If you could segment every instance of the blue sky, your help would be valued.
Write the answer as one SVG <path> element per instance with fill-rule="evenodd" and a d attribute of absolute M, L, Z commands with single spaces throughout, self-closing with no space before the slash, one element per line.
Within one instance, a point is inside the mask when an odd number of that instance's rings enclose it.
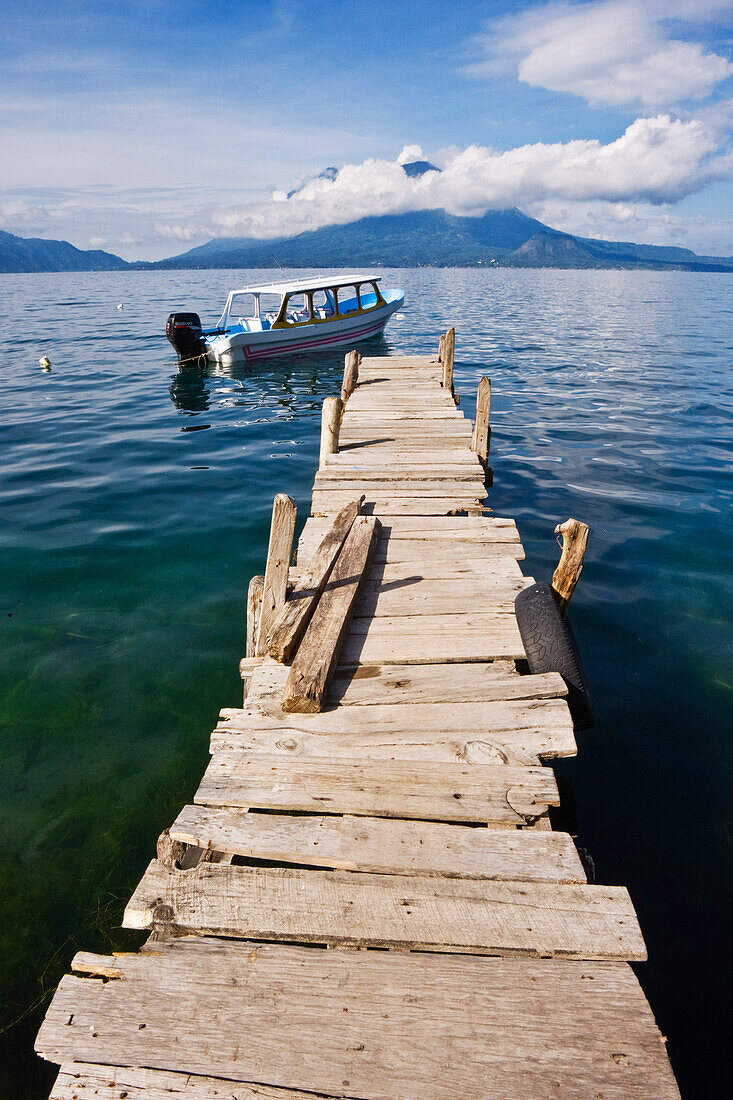
<path fill-rule="evenodd" d="M 178 252 L 217 235 L 273 236 L 375 213 L 442 206 L 459 214 L 514 205 L 560 229 L 611 238 L 682 244 L 710 253 L 733 255 L 733 0 L 558 0 L 552 3 L 408 2 L 373 4 L 348 0 L 245 0 L 227 3 L 159 0 L 79 3 L 5 0 L 0 20 L 0 125 L 5 156 L 0 163 L 0 227 L 22 235 L 66 238 L 81 247 L 102 247 L 130 258 L 154 258 Z M 418 154 L 417 147 L 444 171 L 415 183 L 408 182 L 397 162 Z M 307 181 L 327 164 L 342 168 L 336 180 Z M 296 197 L 286 201 L 287 190 L 306 181 Z"/>

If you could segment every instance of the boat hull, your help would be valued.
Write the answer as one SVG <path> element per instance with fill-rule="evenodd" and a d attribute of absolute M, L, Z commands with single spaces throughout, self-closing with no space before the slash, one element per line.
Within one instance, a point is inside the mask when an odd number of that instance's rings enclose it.
<path fill-rule="evenodd" d="M 390 317 L 403 305 L 404 297 L 353 317 L 338 318 L 306 325 L 272 329 L 259 332 L 236 332 L 207 339 L 207 357 L 212 361 L 226 364 L 341 347 L 354 344 L 374 337 L 382 333 Z"/>

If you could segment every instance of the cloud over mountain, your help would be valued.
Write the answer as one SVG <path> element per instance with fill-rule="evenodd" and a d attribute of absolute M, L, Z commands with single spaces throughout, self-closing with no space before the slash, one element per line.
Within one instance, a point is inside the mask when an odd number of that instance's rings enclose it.
<path fill-rule="evenodd" d="M 490 209 L 518 206 L 525 208 L 547 200 L 625 202 L 674 203 L 716 179 L 729 178 L 733 170 L 733 158 L 719 151 L 713 132 L 697 119 L 681 120 L 665 115 L 635 120 L 617 140 L 604 144 L 597 140 L 576 140 L 563 143 L 538 143 L 504 151 L 476 145 L 446 154 L 440 170 L 410 177 L 404 170 L 405 150 L 393 161 L 369 158 L 359 164 L 344 164 L 333 177 L 321 175 L 306 182 L 293 193 L 275 192 L 271 202 L 222 211 L 213 218 L 212 230 L 221 235 L 267 238 L 293 234 L 329 225 L 343 224 L 371 215 L 442 209 L 451 214 L 477 216 Z"/>

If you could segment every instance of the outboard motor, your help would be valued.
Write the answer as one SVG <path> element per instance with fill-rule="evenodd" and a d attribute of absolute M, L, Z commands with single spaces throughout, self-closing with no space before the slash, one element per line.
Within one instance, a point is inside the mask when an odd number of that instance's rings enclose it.
<path fill-rule="evenodd" d="M 199 316 L 194 313 L 173 313 L 168 316 L 166 327 L 166 336 L 175 349 L 180 362 L 197 361 L 206 355 L 206 347 L 203 339 L 201 322 Z"/>

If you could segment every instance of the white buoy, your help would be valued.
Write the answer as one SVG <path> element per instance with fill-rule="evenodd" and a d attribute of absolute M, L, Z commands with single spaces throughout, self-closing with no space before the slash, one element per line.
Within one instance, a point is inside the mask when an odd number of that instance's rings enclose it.
<path fill-rule="evenodd" d="M 49 359 L 45 356 L 44 356 L 39 359 L 39 364 L 43 370 L 47 372 L 51 370 L 51 363 Z"/>

